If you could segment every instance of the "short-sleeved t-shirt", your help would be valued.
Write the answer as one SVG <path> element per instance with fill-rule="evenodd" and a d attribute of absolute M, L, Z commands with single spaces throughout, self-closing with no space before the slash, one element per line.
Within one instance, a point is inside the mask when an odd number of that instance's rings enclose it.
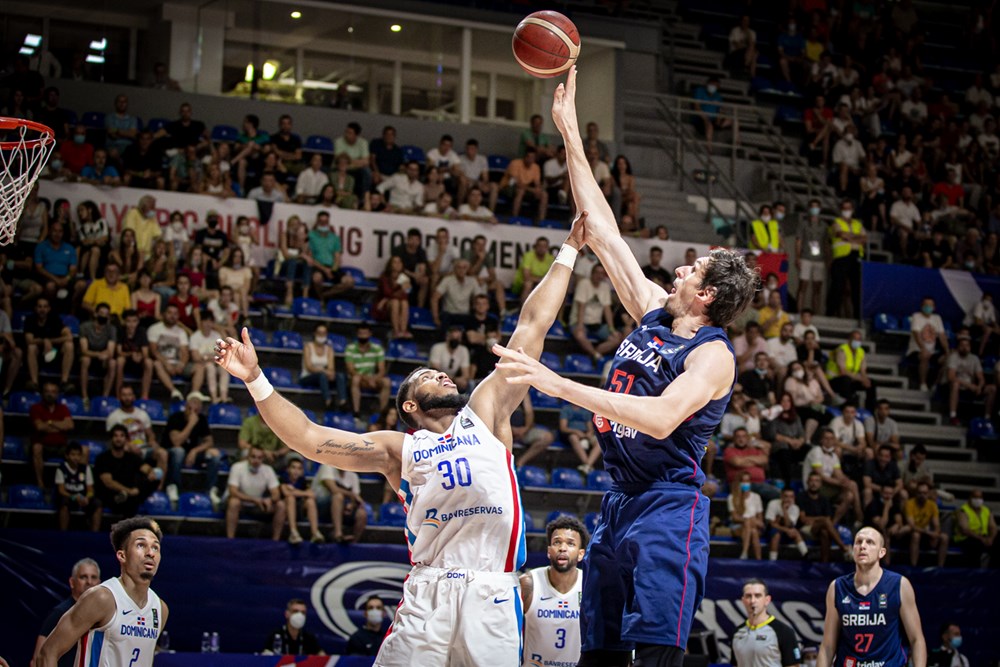
<path fill-rule="evenodd" d="M 899 437 L 899 432 L 898 423 L 890 417 L 886 418 L 884 422 L 879 422 L 874 415 L 865 419 L 864 426 L 866 434 L 872 434 L 876 445 L 891 441 L 892 437 Z"/>
<path fill-rule="evenodd" d="M 270 136 L 270 143 L 275 146 L 278 150 L 289 153 L 293 153 L 302 148 L 302 139 L 297 135 L 291 132 L 287 137 L 277 133 Z"/>
<path fill-rule="evenodd" d="M 200 415 L 195 427 L 191 431 L 187 440 L 179 445 L 186 450 L 190 450 L 199 445 L 204 438 L 211 436 L 211 431 L 207 421 L 204 415 Z M 179 411 L 170 415 L 167 422 L 165 430 L 167 437 L 163 440 L 173 446 L 172 442 L 168 435 L 173 431 L 181 432 L 186 428 L 187 422 L 187 415 L 185 411 Z"/>
<path fill-rule="evenodd" d="M 823 451 L 822 447 L 818 446 L 814 446 L 807 454 L 803 466 L 803 484 L 807 483 L 808 475 L 813 471 L 818 472 L 825 477 L 831 477 L 835 470 L 841 469 L 841 465 L 838 455 L 834 452 L 829 454 Z"/>
<path fill-rule="evenodd" d="M 393 248 L 391 252 L 392 256 L 397 256 L 401 258 L 406 271 L 415 272 L 419 264 L 427 264 L 428 260 L 426 251 L 422 246 L 418 247 L 416 251 L 411 253 L 407 249 L 404 243 Z"/>
<path fill-rule="evenodd" d="M 107 432 L 116 425 L 122 425 L 127 429 L 130 444 L 137 447 L 144 447 L 148 444 L 147 439 L 147 430 L 152 426 L 152 421 L 149 415 L 144 409 L 134 406 L 130 413 L 119 407 L 108 415 L 105 425 Z"/>
<path fill-rule="evenodd" d="M 309 232 L 308 240 L 310 250 L 315 260 L 322 265 L 328 267 L 333 267 L 336 254 L 342 252 L 342 246 L 340 237 L 331 231 L 325 234 L 321 234 L 314 230 Z"/>
<path fill-rule="evenodd" d="M 441 308 L 444 313 L 468 315 L 471 308 L 471 300 L 473 295 L 484 293 L 483 288 L 475 278 L 467 275 L 461 283 L 454 275 L 447 275 L 438 284 L 436 292 L 441 295 Z"/>
<path fill-rule="evenodd" d="M 796 499 L 796 503 L 800 509 L 800 516 L 804 515 L 811 518 L 816 517 L 831 517 L 833 514 L 833 509 L 828 499 L 821 494 L 817 494 L 816 498 L 810 497 L 808 493 L 804 491 L 799 493 Z"/>
<path fill-rule="evenodd" d="M 930 350 L 934 349 L 936 342 L 940 334 L 944 333 L 944 326 L 940 315 L 935 313 L 928 316 L 921 312 L 917 312 L 911 316 L 911 332 L 916 332 L 921 345 Z M 918 345 L 911 335 L 908 343 L 907 355 L 918 351 Z"/>
<path fill-rule="evenodd" d="M 726 471 L 727 480 L 732 484 L 738 484 L 738 479 L 741 474 L 745 472 L 749 473 L 753 483 L 763 483 L 766 479 L 766 474 L 764 468 L 758 465 L 754 465 L 749 467 L 739 468 L 733 466 L 731 462 L 734 457 L 753 456 L 763 456 L 765 453 L 762 449 L 748 445 L 742 448 L 732 445 L 725 449 L 723 456 L 723 460 Z"/>
<path fill-rule="evenodd" d="M 51 406 L 46 405 L 43 401 L 29 407 L 29 416 L 34 431 L 34 421 L 48 421 L 59 422 L 71 417 L 71 413 L 66 405 L 58 402 Z M 49 433 L 41 433 L 36 431 L 33 435 L 32 442 L 41 442 L 44 446 L 59 447 L 67 444 L 67 434 L 63 432 Z"/>
<path fill-rule="evenodd" d="M 80 338 L 87 340 L 90 352 L 100 352 L 106 350 L 109 344 L 117 341 L 117 331 L 115 327 L 110 324 L 106 324 L 102 327 L 98 326 L 95 321 L 90 320 L 80 325 Z"/>
<path fill-rule="evenodd" d="M 355 472 L 341 470 L 325 464 L 319 467 L 313 481 L 313 489 L 318 497 L 325 497 L 331 495 L 324 482 L 327 481 L 333 481 L 336 485 L 353 493 L 360 495 L 361 489 L 359 476 Z"/>
<path fill-rule="evenodd" d="M 865 465 L 864 476 L 871 478 L 873 484 L 880 486 L 894 486 L 896 481 L 900 479 L 901 475 L 895 460 L 890 460 L 885 468 L 880 468 L 875 460 L 868 460 Z"/>
<path fill-rule="evenodd" d="M 371 375 L 376 374 L 379 362 L 384 362 L 385 356 L 384 350 L 379 344 L 369 342 L 367 350 L 362 350 L 356 341 L 347 345 L 345 352 L 345 361 L 352 364 L 357 372 L 362 375 Z"/>
<path fill-rule="evenodd" d="M 142 465 L 142 460 L 138 455 L 125 451 L 121 457 L 114 456 L 113 451 L 109 449 L 99 455 L 95 461 L 94 470 L 94 475 L 97 480 L 96 488 L 98 496 L 105 500 L 113 497 L 114 493 L 99 480 L 104 473 L 110 473 L 113 480 L 127 487 L 136 487 Z"/>
<path fill-rule="evenodd" d="M 158 322 L 149 328 L 147 336 L 149 342 L 157 345 L 159 352 L 166 358 L 172 360 L 180 360 L 181 349 L 189 347 L 190 341 L 187 332 L 178 325 L 168 327 L 162 322 Z"/>
<path fill-rule="evenodd" d="M 975 383 L 977 374 L 983 373 L 981 362 L 975 354 L 970 353 L 963 357 L 956 351 L 951 352 L 948 357 L 947 366 L 948 370 L 955 371 L 957 380 L 968 383 Z"/>
<path fill-rule="evenodd" d="M 57 248 L 47 240 L 36 245 L 34 253 L 34 261 L 36 265 L 44 269 L 49 273 L 57 277 L 65 277 L 69 272 L 71 268 L 77 265 L 77 256 L 75 248 L 67 242 L 61 242 Z"/>
<path fill-rule="evenodd" d="M 764 509 L 761 497 L 756 493 L 751 491 L 746 496 L 744 500 L 744 504 L 742 516 L 736 518 L 747 519 L 752 518 L 763 513 Z M 731 493 L 727 498 L 727 509 L 730 514 L 734 513 L 735 505 L 734 498 L 735 494 Z"/>
<path fill-rule="evenodd" d="M 59 338 L 62 334 L 63 325 L 59 317 L 50 312 L 44 322 L 40 323 L 37 317 L 34 313 L 26 317 L 24 324 L 24 333 L 33 335 L 36 340 L 41 339 L 52 339 Z"/>
<path fill-rule="evenodd" d="M 521 266 L 515 275 L 513 283 L 516 291 L 523 285 L 523 279 L 522 270 L 526 268 L 535 279 L 541 279 L 547 273 L 555 258 L 551 253 L 547 253 L 540 259 L 535 252 L 533 251 L 527 253 L 522 257 Z"/>
<path fill-rule="evenodd" d="M 792 627 L 771 616 L 758 626 L 750 626 L 746 622 L 738 628 L 733 637 L 732 644 L 732 663 L 734 667 L 772 667 L 778 665 L 783 667 L 802 664 L 802 660 L 797 637 Z"/>
<path fill-rule="evenodd" d="M 148 347 L 148 342 L 146 329 L 139 325 L 130 337 L 126 329 L 123 327 L 119 336 L 120 341 L 119 348 L 121 352 L 125 353 L 140 352 L 144 347 Z"/>
<path fill-rule="evenodd" d="M 196 120 L 192 120 L 186 125 L 180 120 L 176 120 L 167 124 L 164 128 L 171 138 L 173 146 L 177 148 L 183 148 L 190 145 L 197 145 L 205 135 L 206 127 L 204 123 Z"/>
<path fill-rule="evenodd" d="M 784 515 L 781 498 L 769 501 L 765 511 L 765 520 L 770 522 Z M 797 525 L 801 511 L 797 505 L 793 504 L 788 508 L 788 517 L 793 527 Z"/>
<path fill-rule="evenodd" d="M 936 503 L 930 500 L 925 501 L 922 507 L 918 504 L 918 498 L 911 498 L 906 501 L 905 509 L 905 513 L 913 522 L 916 527 L 920 529 L 924 529 L 930 526 L 931 522 L 939 517 L 939 512 Z"/>
<path fill-rule="evenodd" d="M 471 159 L 465 154 L 461 154 L 459 158 L 458 166 L 462 173 L 471 181 L 475 182 L 480 179 L 483 172 L 488 171 L 489 167 L 487 158 L 481 154 L 477 154 L 475 158 Z"/>
<path fill-rule="evenodd" d="M 356 137 L 354 144 L 348 144 L 345 138 L 342 136 L 335 139 L 334 155 L 347 154 L 351 160 L 368 159 L 370 154 L 368 141 L 362 137 Z"/>
<path fill-rule="evenodd" d="M 126 283 L 120 282 L 113 287 L 109 286 L 105 278 L 100 278 L 91 283 L 84 294 L 83 301 L 90 304 L 108 303 L 110 310 L 110 314 L 117 316 L 121 316 L 125 309 L 131 308 L 130 289 Z"/>
<path fill-rule="evenodd" d="M 569 403 L 565 403 L 560 410 L 560 421 L 567 420 L 567 428 L 587 432 L 588 428 L 592 418 L 592 413 L 581 407 Z"/>
<path fill-rule="evenodd" d="M 605 307 L 610 307 L 612 302 L 611 288 L 608 281 L 603 281 L 595 286 L 590 279 L 578 282 L 574 293 L 571 320 L 571 325 L 576 326 L 579 319 L 579 310 L 583 308 L 583 324 L 588 325 L 597 325 L 603 322 Z"/>
<path fill-rule="evenodd" d="M 263 450 L 271 452 L 276 451 L 281 448 L 282 444 L 278 438 L 264 422 L 259 415 L 253 415 L 244 421 L 241 426 L 238 436 L 240 440 L 246 441 Z"/>
<path fill-rule="evenodd" d="M 371 140 L 369 147 L 370 155 L 374 157 L 375 165 L 381 175 L 387 176 L 391 176 L 399 171 L 405 161 L 404 153 L 399 145 L 395 144 L 391 147 L 387 147 L 381 138 Z"/>
<path fill-rule="evenodd" d="M 270 465 L 261 464 L 255 472 L 251 467 L 248 461 L 244 460 L 232 465 L 228 477 L 228 486 L 235 487 L 244 493 L 254 498 L 263 498 L 267 496 L 269 491 L 278 488 L 280 484 L 274 469 Z"/>

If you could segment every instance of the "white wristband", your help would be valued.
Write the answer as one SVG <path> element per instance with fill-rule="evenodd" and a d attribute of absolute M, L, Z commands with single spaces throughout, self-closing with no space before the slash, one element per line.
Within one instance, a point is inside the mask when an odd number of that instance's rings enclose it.
<path fill-rule="evenodd" d="M 246 383 L 246 388 L 256 403 L 260 403 L 274 393 L 274 389 L 262 369 L 260 373 L 255 379 L 250 382 Z"/>
<path fill-rule="evenodd" d="M 565 266 L 572 270 L 574 267 L 578 254 L 578 250 L 564 243 L 561 247 L 554 262 Z"/>

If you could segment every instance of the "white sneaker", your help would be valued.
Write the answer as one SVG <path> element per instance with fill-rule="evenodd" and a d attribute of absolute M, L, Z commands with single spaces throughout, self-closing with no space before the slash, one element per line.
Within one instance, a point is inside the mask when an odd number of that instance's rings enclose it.
<path fill-rule="evenodd" d="M 166 494 L 171 503 L 176 506 L 179 501 L 179 496 L 178 489 L 176 484 L 170 484 L 166 486 Z"/>
<path fill-rule="evenodd" d="M 217 511 L 222 502 L 217 489 L 214 487 L 212 487 L 209 492 L 209 496 L 213 505 L 213 509 Z"/>
<path fill-rule="evenodd" d="M 920 391 L 924 392 L 928 392 L 929 390 L 928 385 L 925 384 L 921 384 L 920 387 Z"/>
<path fill-rule="evenodd" d="M 176 389 L 172 390 L 170 395 L 172 400 L 183 400 L 184 396 L 179 390 L 175 388 Z"/>

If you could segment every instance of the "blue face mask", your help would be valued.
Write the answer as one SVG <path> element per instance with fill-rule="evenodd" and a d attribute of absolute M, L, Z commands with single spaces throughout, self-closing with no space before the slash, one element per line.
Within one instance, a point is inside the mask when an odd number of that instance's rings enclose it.
<path fill-rule="evenodd" d="M 73 139 L 76 144 L 81 144 L 85 143 L 86 137 L 85 135 L 74 135 Z"/>
<path fill-rule="evenodd" d="M 750 491 L 751 489 L 751 484 L 749 483 L 741 483 L 740 486 L 740 490 L 744 492 Z"/>
<path fill-rule="evenodd" d="M 810 207 L 809 211 L 810 215 L 814 216 L 818 216 L 820 213 L 820 208 L 818 207 Z"/>
<path fill-rule="evenodd" d="M 962 644 L 962 636 L 956 636 L 952 637 L 950 641 L 952 648 L 956 649 L 956 650 L 960 648 Z"/>
<path fill-rule="evenodd" d="M 930 305 L 924 305 L 926 306 L 922 306 L 921 311 L 926 315 L 928 315 L 933 314 L 934 310 L 934 306 Z"/>

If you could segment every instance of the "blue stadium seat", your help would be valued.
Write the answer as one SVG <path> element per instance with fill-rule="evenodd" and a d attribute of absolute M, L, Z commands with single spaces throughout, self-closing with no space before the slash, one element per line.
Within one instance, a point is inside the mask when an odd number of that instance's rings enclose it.
<path fill-rule="evenodd" d="M 900 330 L 908 333 L 911 331 L 912 323 L 912 315 L 907 315 L 899 319 L 900 326 Z"/>
<path fill-rule="evenodd" d="M 487 158 L 488 168 L 490 172 L 497 172 L 502 174 L 509 167 L 510 160 L 511 159 L 504 155 L 493 154 L 495 155 L 488 155 Z"/>
<path fill-rule="evenodd" d="M 12 324 L 12 329 L 16 332 L 22 332 L 23 330 L 25 319 L 32 313 L 29 311 L 16 311 L 13 313 Z"/>
<path fill-rule="evenodd" d="M 997 440 L 997 435 L 994 428 L 990 420 L 986 418 L 979 417 L 970 420 L 967 436 L 970 440 Z"/>
<path fill-rule="evenodd" d="M 120 403 L 117 397 L 102 397 L 95 397 L 91 399 L 90 414 L 92 417 L 105 418 L 112 412 L 120 407 Z"/>
<path fill-rule="evenodd" d="M 178 514 L 191 518 L 215 518 L 219 516 L 214 510 L 211 500 L 207 494 L 195 492 L 185 492 L 180 496 L 178 506 Z"/>
<path fill-rule="evenodd" d="M 79 336 L 80 321 L 74 315 L 65 314 L 61 316 L 61 320 L 64 326 L 68 327 L 74 336 Z"/>
<path fill-rule="evenodd" d="M 333 319 L 349 321 L 354 321 L 359 319 L 357 308 L 353 302 L 342 300 L 331 300 L 327 305 L 327 316 Z"/>
<path fill-rule="evenodd" d="M 586 374 L 597 374 L 598 370 L 595 366 L 593 358 L 586 354 L 570 353 L 566 355 L 564 365 L 567 373 Z"/>
<path fill-rule="evenodd" d="M 68 408 L 72 417 L 78 417 L 86 415 L 88 413 L 85 409 L 82 397 L 69 395 L 64 395 L 60 397 L 60 402 Z"/>
<path fill-rule="evenodd" d="M 139 509 L 139 514 L 153 516 L 168 516 L 174 514 L 170 501 L 166 494 L 161 491 L 155 491 L 146 499 Z"/>
<path fill-rule="evenodd" d="M 396 339 L 389 341 L 388 345 L 387 356 L 391 358 L 408 360 L 421 361 L 426 359 L 426 355 L 422 355 L 419 350 L 415 341 L 402 339 Z"/>
<path fill-rule="evenodd" d="M 899 323 L 896 317 L 887 313 L 877 313 L 873 320 L 873 327 L 875 332 L 883 332 L 895 330 L 899 329 Z"/>
<path fill-rule="evenodd" d="M 597 527 L 600 517 L 600 512 L 591 512 L 586 514 L 584 518 L 584 524 L 590 536 L 592 536 Z"/>
<path fill-rule="evenodd" d="M 328 427 L 335 428 L 351 432 L 357 432 L 353 416 L 349 413 L 343 412 L 327 412 L 324 416 L 323 424 Z"/>
<path fill-rule="evenodd" d="M 566 340 L 570 337 L 561 323 L 557 320 L 555 320 L 546 335 L 547 338 L 562 340 Z"/>
<path fill-rule="evenodd" d="M 80 444 L 87 449 L 89 462 L 93 465 L 98 457 L 108 448 L 104 442 L 97 440 L 79 440 Z"/>
<path fill-rule="evenodd" d="M 164 118 L 152 118 L 145 124 L 145 130 L 155 134 L 158 131 L 166 126 L 170 121 Z"/>
<path fill-rule="evenodd" d="M 300 317 L 321 317 L 323 314 L 322 303 L 317 299 L 302 297 L 296 297 L 293 301 L 292 311 L 295 316 Z"/>
<path fill-rule="evenodd" d="M 160 401 L 148 399 L 137 399 L 134 404 L 146 411 L 152 421 L 166 421 L 167 415 L 163 405 Z"/>
<path fill-rule="evenodd" d="M 241 426 L 243 418 L 239 407 L 233 405 L 222 403 L 209 406 L 207 421 L 210 426 Z"/>
<path fill-rule="evenodd" d="M 558 398 L 552 397 L 539 391 L 532 387 L 529 392 L 533 406 L 537 409 L 559 409 L 561 406 L 561 402 Z"/>
<path fill-rule="evenodd" d="M 376 283 L 365 276 L 363 271 L 359 268 L 351 266 L 341 266 L 341 269 L 346 273 L 352 276 L 356 288 L 371 288 L 375 287 Z"/>
<path fill-rule="evenodd" d="M 51 505 L 46 500 L 42 489 L 34 485 L 15 485 L 10 488 L 8 498 L 8 504 L 13 508 L 27 510 L 44 510 L 51 509 Z"/>
<path fill-rule="evenodd" d="M 284 368 L 267 368 L 264 372 L 273 386 L 280 388 L 292 388 L 296 386 L 291 370 Z"/>
<path fill-rule="evenodd" d="M 856 419 L 862 423 L 870 417 L 872 417 L 872 413 L 867 409 L 863 407 L 858 407 L 856 410 Z"/>
<path fill-rule="evenodd" d="M 558 372 L 562 369 L 562 363 L 558 355 L 552 352 L 542 352 L 539 361 L 545 366 L 551 370 Z"/>
<path fill-rule="evenodd" d="M 89 129 L 97 129 L 101 130 L 105 129 L 105 116 L 104 112 L 94 111 L 83 112 L 80 123 Z"/>
<path fill-rule="evenodd" d="M 391 386 L 391 392 L 394 397 L 397 394 L 402 383 L 405 379 L 404 375 L 390 373 L 388 376 L 390 380 Z"/>
<path fill-rule="evenodd" d="M 302 408 L 303 414 L 312 422 L 318 423 L 316 412 L 310 409 Z"/>
<path fill-rule="evenodd" d="M 522 513 L 524 528 L 524 532 L 527 533 L 535 532 L 536 530 L 534 525 L 534 521 L 531 514 L 527 512 Z"/>
<path fill-rule="evenodd" d="M 256 347 L 265 347 L 269 345 L 268 333 L 262 329 L 254 328 L 248 328 L 248 332 L 250 337 L 251 343 Z"/>
<path fill-rule="evenodd" d="M 239 131 L 233 126 L 220 124 L 213 127 L 211 133 L 211 140 L 214 142 L 236 142 L 239 136 Z"/>
<path fill-rule="evenodd" d="M 275 331 L 273 338 L 273 342 L 276 347 L 288 350 L 296 350 L 301 351 L 303 348 L 303 340 L 301 334 L 295 331 Z"/>
<path fill-rule="evenodd" d="M 567 510 L 552 510 L 546 518 L 546 528 L 548 524 L 562 516 L 567 516 L 577 518 L 575 514 Z"/>
<path fill-rule="evenodd" d="M 333 154 L 334 150 L 334 143 L 332 139 L 326 136 L 320 135 L 311 135 L 306 138 L 304 146 L 304 150 L 308 152 L 313 152 Z"/>
<path fill-rule="evenodd" d="M 580 490 L 584 489 L 584 482 L 579 472 L 572 468 L 554 468 L 552 472 L 550 486 L 556 488 Z"/>
<path fill-rule="evenodd" d="M 507 221 L 509 224 L 518 226 L 533 227 L 535 226 L 533 219 L 529 217 L 525 216 L 510 216 Z"/>
<path fill-rule="evenodd" d="M 831 406 L 827 406 L 825 412 L 832 415 L 835 418 L 842 416 L 842 410 L 839 408 Z"/>
<path fill-rule="evenodd" d="M 589 473 L 587 477 L 587 488 L 591 490 L 607 491 L 611 490 L 612 484 L 612 479 L 609 473 L 603 470 L 594 470 Z"/>
<path fill-rule="evenodd" d="M 850 528 L 841 524 L 837 524 L 835 528 L 841 537 L 844 543 L 849 545 L 853 544 L 854 536 Z"/>
<path fill-rule="evenodd" d="M 336 354 L 343 354 L 348 343 L 346 336 L 341 334 L 331 333 L 328 336 L 329 343 Z"/>
<path fill-rule="evenodd" d="M 518 478 L 520 486 L 529 487 L 544 487 L 548 486 L 548 475 L 542 468 L 535 466 L 527 465 L 518 468 Z"/>
<path fill-rule="evenodd" d="M 430 311 L 426 308 L 414 307 L 409 308 L 409 325 L 411 329 L 428 330 L 432 330 L 437 329 Z"/>
<path fill-rule="evenodd" d="M 551 229 L 567 229 L 567 223 L 562 222 L 557 220 L 543 219 L 538 223 L 538 227 L 542 228 Z"/>
<path fill-rule="evenodd" d="M 41 401 L 40 393 L 36 392 L 20 391 L 12 391 L 9 397 L 8 408 L 9 413 L 26 414 L 29 412 L 31 406 Z"/>
<path fill-rule="evenodd" d="M 380 508 L 379 517 L 379 524 L 384 526 L 395 527 L 401 527 L 405 526 L 407 516 L 402 504 L 393 502 L 394 503 L 383 503 Z"/>
<path fill-rule="evenodd" d="M 518 313 L 511 313 L 504 317 L 501 323 L 501 333 L 505 335 L 509 335 L 513 333 L 516 327 L 518 319 Z"/>
<path fill-rule="evenodd" d="M 413 145 L 403 145 L 402 148 L 404 160 L 409 161 L 417 161 L 423 166 L 426 161 L 425 151 L 421 147 Z"/>
<path fill-rule="evenodd" d="M 7 435 L 3 443 L 3 460 L 8 462 L 13 461 L 23 461 L 27 460 L 26 453 L 26 439 L 22 437 Z"/>

